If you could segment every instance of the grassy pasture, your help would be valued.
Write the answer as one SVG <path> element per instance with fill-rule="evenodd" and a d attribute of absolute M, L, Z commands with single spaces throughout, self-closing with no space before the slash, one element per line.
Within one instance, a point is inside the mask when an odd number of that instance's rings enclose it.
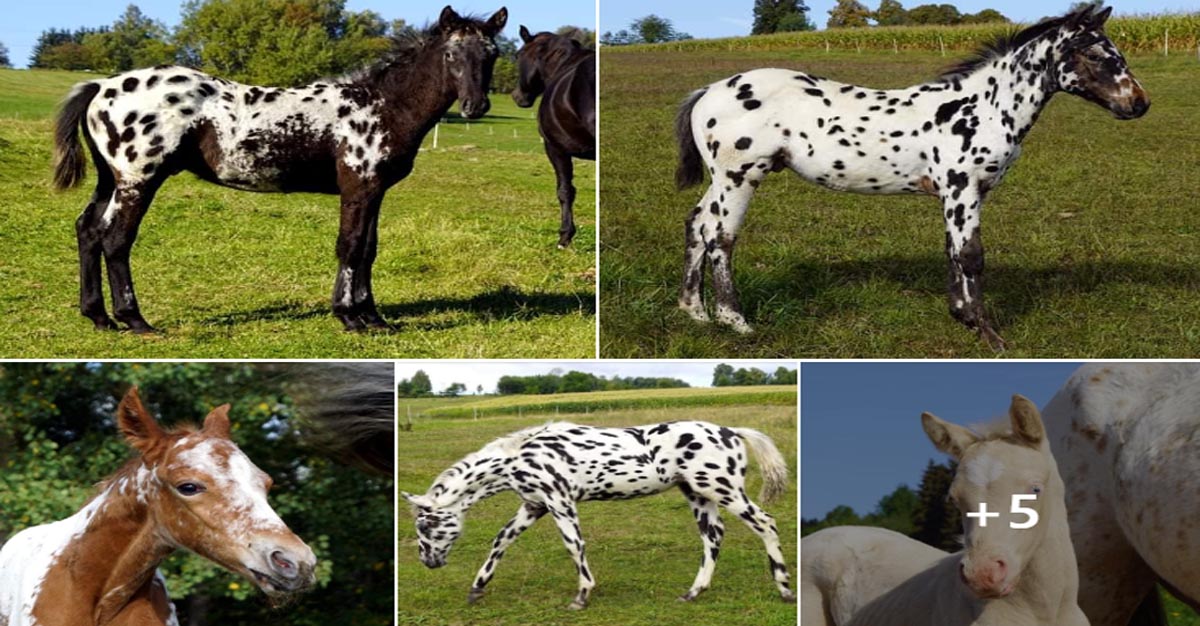
<path fill-rule="evenodd" d="M 407 413 L 406 408 L 413 408 L 412 414 L 433 418 L 468 418 L 504 415 L 593 413 L 669 407 L 709 407 L 751 404 L 769 404 L 795 406 L 797 397 L 795 386 L 746 386 L 740 387 L 649 389 L 537 395 L 488 396 L 480 398 L 462 397 L 448 401 L 443 399 L 399 399 L 401 413 Z"/>
<path fill-rule="evenodd" d="M 953 58 L 920 51 L 846 53 L 793 49 L 660 49 L 605 49 L 602 56 L 601 354 L 607 357 L 708 357 L 724 355 L 825 358 L 884 357 L 991 358 L 994 353 L 949 317 L 945 302 L 944 234 L 936 202 L 926 197 L 866 196 L 825 190 L 786 173 L 768 177 L 754 198 L 735 253 L 736 281 L 754 334 L 742 338 L 722 327 L 697 325 L 675 307 L 682 273 L 683 219 L 704 190 L 674 191 L 675 150 L 672 121 L 677 105 L 693 89 L 755 66 L 791 67 L 848 82 L 884 88 L 928 81 Z M 1060 93 L 1027 138 L 1021 158 L 985 203 L 983 237 L 988 256 L 985 295 L 990 312 L 1013 357 L 1190 357 L 1200 353 L 1200 227 L 1196 172 L 1200 170 L 1200 110 L 1196 105 L 1195 77 L 1200 65 L 1194 55 L 1134 55 L 1129 63 L 1153 100 L 1152 110 L 1141 120 L 1121 123 L 1090 103 Z"/>
<path fill-rule="evenodd" d="M 374 271 L 377 302 L 396 332 L 356 335 L 344 333 L 330 313 L 328 300 L 336 267 L 337 197 L 308 194 L 255 194 L 222 188 L 183 174 L 167 181 L 147 214 L 131 262 L 144 314 L 163 333 L 149 337 L 94 332 L 77 311 L 78 285 L 74 222 L 95 184 L 92 164 L 82 188 L 61 194 L 51 189 L 51 119 L 58 101 L 87 74 L 0 70 L 0 201 L 6 207 L 0 237 L 6 256 L 0 267 L 0 355 L 7 357 L 380 357 L 594 357 L 595 284 L 594 169 L 586 162 L 576 167 L 578 233 L 572 249 L 557 251 L 558 210 L 553 172 L 542 151 L 532 110 L 518 109 L 506 95 L 496 94 L 489 117 L 467 124 L 456 116 L 440 126 L 438 149 L 432 149 L 430 136 L 411 176 L 387 193 L 381 216 L 379 256 Z"/>
<path fill-rule="evenodd" d="M 694 521 L 682 496 L 676 490 L 629 501 L 580 503 L 580 516 L 589 562 L 597 581 L 588 610 L 576 612 L 565 609 L 575 592 L 576 574 L 552 521 L 541 519 L 510 547 L 483 599 L 472 607 L 466 603 L 466 593 L 487 554 L 495 534 L 517 509 L 519 500 L 509 491 L 476 504 L 468 515 L 465 531 L 452 551 L 446 567 L 430 571 L 419 562 L 410 513 L 400 505 L 397 576 L 400 625 L 517 625 L 689 626 L 693 624 L 795 626 L 796 606 L 780 602 L 770 579 L 761 540 L 734 517 L 723 515 L 727 532 L 711 588 L 691 604 L 675 600 L 690 586 L 699 563 L 701 544 Z M 442 419 L 418 420 L 413 431 L 400 433 L 397 449 L 399 489 L 422 494 L 443 469 L 497 437 L 554 418 L 554 414 L 496 417 L 478 420 Z M 743 405 L 735 407 L 646 409 L 572 417 L 572 421 L 603 426 L 627 426 L 672 420 L 695 419 L 759 429 L 770 435 L 785 456 L 795 481 L 797 424 L 794 406 Z M 795 488 L 777 501 L 764 506 L 776 519 L 793 581 L 796 576 L 798 526 Z M 747 474 L 750 496 L 756 497 L 762 480 L 755 463 Z"/>

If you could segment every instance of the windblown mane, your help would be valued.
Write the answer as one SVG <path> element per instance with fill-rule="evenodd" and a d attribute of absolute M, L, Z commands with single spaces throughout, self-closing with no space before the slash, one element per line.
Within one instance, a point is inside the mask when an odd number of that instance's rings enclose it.
<path fill-rule="evenodd" d="M 1062 26 L 1075 17 L 1091 10 L 1090 6 L 1059 17 L 1045 19 L 1033 25 L 1020 30 L 1013 30 L 1002 34 L 992 41 L 983 44 L 968 58 L 944 70 L 940 76 L 942 78 L 967 75 L 979 68 Z"/>
<path fill-rule="evenodd" d="M 355 85 L 375 85 L 393 70 L 411 67 L 426 49 L 441 42 L 443 37 L 436 22 L 426 24 L 421 28 L 406 29 L 389 37 L 391 46 L 381 59 L 366 66 L 350 72 L 338 78 L 333 82 Z M 486 25 L 486 20 L 476 15 L 465 15 L 460 18 L 472 29 L 483 32 Z"/>

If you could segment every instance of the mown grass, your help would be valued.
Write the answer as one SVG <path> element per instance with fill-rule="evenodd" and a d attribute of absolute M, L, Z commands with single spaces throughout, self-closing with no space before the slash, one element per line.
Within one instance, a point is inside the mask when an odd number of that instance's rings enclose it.
<path fill-rule="evenodd" d="M 420 414 L 425 417 L 438 418 L 470 418 L 541 413 L 561 415 L 607 411 L 622 411 L 633 409 L 725 406 L 747 404 L 773 404 L 795 406 L 798 392 L 794 386 L 740 386 L 736 387 L 650 389 L 536 395 L 516 395 L 492 396 L 471 400 L 462 398 L 448 399 L 432 399 L 420 405 Z M 405 411 L 405 399 L 400 398 L 401 410 Z"/>
<path fill-rule="evenodd" d="M 397 577 L 400 625 L 519 625 L 691 626 L 697 624 L 795 626 L 796 605 L 781 603 L 770 579 L 761 540 L 735 518 L 724 514 L 727 533 L 711 588 L 691 604 L 675 600 L 692 584 L 699 563 L 701 544 L 694 521 L 683 497 L 675 489 L 655 496 L 620 502 L 585 502 L 580 504 L 580 517 L 589 561 L 597 582 L 589 608 L 578 613 L 565 609 L 576 589 L 576 574 L 553 523 L 541 519 L 510 547 L 486 595 L 476 606 L 466 604 L 466 593 L 488 552 L 495 534 L 518 508 L 518 499 L 509 491 L 477 504 L 468 515 L 465 531 L 442 569 L 430 570 L 419 563 L 411 514 L 400 505 Z M 401 432 L 397 448 L 397 477 L 400 490 L 423 494 L 437 475 L 460 458 L 499 436 L 554 418 L 550 416 L 500 417 L 478 420 L 420 420 L 412 432 Z M 787 458 L 795 485 L 797 420 L 794 407 L 745 405 L 737 407 L 646 410 L 572 417 L 572 421 L 603 426 L 627 426 L 681 419 L 699 419 L 727 425 L 757 428 L 770 435 Z M 776 518 L 790 572 L 795 580 L 798 529 L 795 487 L 779 500 L 764 506 Z M 748 472 L 748 490 L 755 498 L 761 483 L 756 464 Z"/>
<path fill-rule="evenodd" d="M 347 335 L 330 313 L 328 300 L 336 265 L 334 249 L 339 211 L 337 197 L 306 194 L 251 194 L 204 183 L 187 173 L 166 182 L 146 217 L 131 259 L 144 315 L 164 332 L 148 337 L 94 332 L 77 311 L 78 283 L 73 222 L 90 195 L 94 179 L 91 165 L 82 189 L 61 193 L 51 190 L 51 119 L 57 102 L 86 74 L 0 70 L 0 202 L 6 207 L 0 237 L 6 260 L 0 264 L 0 357 L 380 357 L 594 357 L 595 171 L 585 163 L 576 168 L 578 236 L 571 249 L 557 250 L 558 211 L 553 172 L 542 151 L 532 110 L 518 109 L 505 94 L 494 95 L 491 115 L 469 125 L 456 118 L 442 124 L 436 151 L 428 140 L 411 176 L 388 192 L 382 209 L 379 256 L 374 269 L 376 301 L 396 332 Z"/>
<path fill-rule="evenodd" d="M 1169 626 L 1200 626 L 1200 616 L 1196 612 L 1186 605 L 1172 596 L 1164 590 L 1160 590 L 1160 594 L 1163 599 L 1165 613 L 1168 619 Z"/>
<path fill-rule="evenodd" d="M 988 347 L 951 319 L 945 305 L 944 233 L 936 202 L 924 197 L 868 196 L 827 191 L 786 173 L 769 177 L 757 193 L 739 238 L 734 271 L 749 321 L 758 331 L 744 338 L 718 326 L 696 324 L 676 308 L 682 266 L 683 220 L 703 189 L 673 190 L 675 151 L 672 121 L 678 104 L 690 90 L 751 67 L 774 66 L 798 68 L 840 80 L 881 87 L 903 86 L 930 79 L 948 62 L 940 55 L 918 52 L 856 54 L 803 51 L 626 51 L 606 49 L 602 55 L 601 355 L 608 357 L 697 357 L 730 355 L 772 357 L 993 357 Z M 1200 351 L 1200 224 L 1195 172 L 1200 171 L 1200 124 L 1193 80 L 1200 66 L 1194 56 L 1133 56 L 1129 63 L 1154 101 L 1150 113 L 1135 122 L 1119 122 L 1095 106 L 1064 94 L 1055 98 L 1027 138 L 1021 158 L 984 205 L 983 230 L 987 251 L 986 302 L 1012 357 L 1191 357 Z"/>

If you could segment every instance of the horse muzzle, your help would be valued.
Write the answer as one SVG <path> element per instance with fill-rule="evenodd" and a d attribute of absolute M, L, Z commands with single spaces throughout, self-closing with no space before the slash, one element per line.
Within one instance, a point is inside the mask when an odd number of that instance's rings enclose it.
<path fill-rule="evenodd" d="M 478 119 L 487 113 L 490 109 L 490 100 L 485 97 L 478 100 L 466 100 L 462 101 L 461 114 L 465 119 Z"/>
<path fill-rule="evenodd" d="M 312 587 L 315 583 L 315 556 L 309 551 L 305 554 L 296 554 L 280 549 L 274 549 L 267 554 L 259 566 L 248 568 L 253 577 L 254 582 L 268 595 L 284 595 L 302 592 Z"/>
<path fill-rule="evenodd" d="M 536 97 L 519 90 L 514 90 L 511 95 L 517 106 L 523 108 L 530 108 L 534 103 Z"/>
<path fill-rule="evenodd" d="M 1142 117 L 1150 109 L 1150 101 L 1145 98 L 1139 98 L 1125 106 L 1115 106 L 1110 109 L 1115 117 L 1120 120 L 1130 120 Z"/>

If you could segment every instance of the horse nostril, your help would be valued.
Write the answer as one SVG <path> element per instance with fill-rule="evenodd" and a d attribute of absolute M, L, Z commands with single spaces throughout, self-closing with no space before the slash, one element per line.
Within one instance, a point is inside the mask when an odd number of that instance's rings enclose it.
<path fill-rule="evenodd" d="M 275 551 L 270 554 L 270 563 L 277 573 L 286 578 L 295 578 L 298 574 L 298 569 L 294 561 L 290 560 L 282 551 Z"/>

